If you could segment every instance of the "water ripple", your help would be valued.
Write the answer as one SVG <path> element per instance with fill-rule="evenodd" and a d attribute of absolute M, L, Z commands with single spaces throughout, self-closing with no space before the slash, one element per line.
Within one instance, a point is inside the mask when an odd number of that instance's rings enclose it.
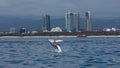
<path fill-rule="evenodd" d="M 23 62 L 25 60 L 7 60 L 3 62 L 13 64 L 19 64 Z"/>

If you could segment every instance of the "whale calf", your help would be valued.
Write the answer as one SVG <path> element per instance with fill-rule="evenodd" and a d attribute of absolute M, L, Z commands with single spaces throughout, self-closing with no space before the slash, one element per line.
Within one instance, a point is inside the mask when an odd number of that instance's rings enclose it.
<path fill-rule="evenodd" d="M 58 42 L 62 42 L 62 40 L 56 40 L 50 39 L 48 40 L 53 47 L 58 51 L 56 52 L 62 52 L 60 45 Z"/>

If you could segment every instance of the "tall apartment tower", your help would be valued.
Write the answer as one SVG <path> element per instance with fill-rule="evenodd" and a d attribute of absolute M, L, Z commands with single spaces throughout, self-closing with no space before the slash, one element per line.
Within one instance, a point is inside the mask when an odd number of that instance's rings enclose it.
<path fill-rule="evenodd" d="M 66 12 L 65 19 L 65 27 L 68 33 L 69 32 L 78 32 L 79 30 L 79 14 L 75 13 L 72 13 L 68 12 L 67 14 Z"/>
<path fill-rule="evenodd" d="M 79 26 L 80 18 L 80 14 L 78 13 L 74 13 L 74 19 L 73 17 L 74 23 L 73 22 L 74 26 L 73 30 L 74 29 L 73 31 L 75 32 L 79 32 Z"/>
<path fill-rule="evenodd" d="M 51 30 L 50 25 L 50 15 L 44 15 L 43 18 L 43 32 L 47 32 Z"/>
<path fill-rule="evenodd" d="M 66 12 L 65 19 L 65 27 L 67 31 L 68 32 L 72 32 L 72 28 L 73 24 L 72 26 L 73 22 L 73 13 L 68 12 L 67 14 Z"/>
<path fill-rule="evenodd" d="M 91 26 L 90 15 L 90 11 L 87 11 L 86 14 L 86 31 L 91 31 Z"/>

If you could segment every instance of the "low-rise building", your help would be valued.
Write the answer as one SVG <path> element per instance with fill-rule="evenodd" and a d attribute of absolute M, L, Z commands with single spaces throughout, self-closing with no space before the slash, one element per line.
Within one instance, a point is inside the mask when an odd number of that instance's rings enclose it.
<path fill-rule="evenodd" d="M 53 28 L 52 27 L 51 32 L 62 32 L 62 29 L 59 27 L 54 27 L 56 28 Z"/>

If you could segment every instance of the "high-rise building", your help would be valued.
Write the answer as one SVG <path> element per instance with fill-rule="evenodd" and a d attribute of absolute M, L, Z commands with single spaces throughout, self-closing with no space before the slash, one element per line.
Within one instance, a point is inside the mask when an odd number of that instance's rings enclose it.
<path fill-rule="evenodd" d="M 91 26 L 90 15 L 90 11 L 87 11 L 86 14 L 86 31 L 91 31 Z"/>
<path fill-rule="evenodd" d="M 72 30 L 72 28 L 73 24 L 72 26 L 73 22 L 73 13 L 68 12 L 67 14 L 66 12 L 65 19 L 65 27 L 67 31 L 67 32 L 71 32 Z"/>
<path fill-rule="evenodd" d="M 51 30 L 50 25 L 50 15 L 46 15 L 44 16 L 43 17 L 43 32 L 47 32 Z"/>
<path fill-rule="evenodd" d="M 79 30 L 79 13 L 72 13 L 68 12 L 67 14 L 66 12 L 65 19 L 65 27 L 68 33 L 69 32 L 78 32 Z"/>
<path fill-rule="evenodd" d="M 79 26 L 80 14 L 79 13 L 75 13 L 74 16 L 73 21 L 74 19 L 74 24 L 73 22 L 74 25 L 74 29 L 73 27 L 74 31 L 73 29 L 74 32 L 79 32 Z"/>

